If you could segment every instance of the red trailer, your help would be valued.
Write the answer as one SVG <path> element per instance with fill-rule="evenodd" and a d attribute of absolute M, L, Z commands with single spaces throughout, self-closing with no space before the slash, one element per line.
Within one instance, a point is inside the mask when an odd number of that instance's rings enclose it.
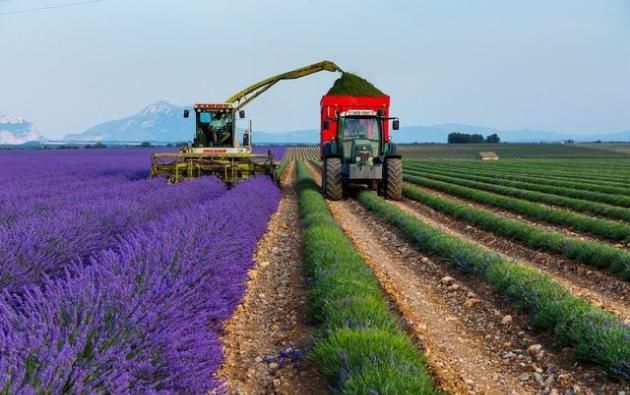
<path fill-rule="evenodd" d="M 397 130 L 399 126 L 398 118 L 393 118 L 389 116 L 390 96 L 341 96 L 327 95 L 322 97 L 321 108 L 320 156 L 323 162 L 322 185 L 324 196 L 336 201 L 342 197 L 344 186 L 351 184 L 365 184 L 377 190 L 388 199 L 400 200 L 402 195 L 402 166 L 400 156 L 396 154 L 396 149 L 390 137 L 389 121 L 393 120 L 392 129 Z"/>

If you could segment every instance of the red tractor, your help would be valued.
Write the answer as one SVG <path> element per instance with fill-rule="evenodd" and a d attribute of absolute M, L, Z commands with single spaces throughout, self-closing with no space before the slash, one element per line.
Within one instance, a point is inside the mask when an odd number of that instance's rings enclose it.
<path fill-rule="evenodd" d="M 399 118 L 389 116 L 390 96 L 345 96 L 325 95 L 321 101 L 321 119 L 320 156 L 323 162 L 322 173 L 322 190 L 324 195 L 331 200 L 338 200 L 342 198 L 345 187 L 350 184 L 364 184 L 375 190 L 388 199 L 400 200 L 402 196 L 402 165 L 401 156 L 396 154 L 396 146 L 391 140 L 389 132 L 389 121 L 393 119 L 392 130 L 399 130 Z"/>

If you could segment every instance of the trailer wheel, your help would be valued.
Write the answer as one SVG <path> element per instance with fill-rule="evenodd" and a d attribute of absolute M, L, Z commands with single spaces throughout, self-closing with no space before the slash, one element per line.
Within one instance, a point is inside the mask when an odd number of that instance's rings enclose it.
<path fill-rule="evenodd" d="M 341 200 L 343 193 L 343 188 L 341 170 L 341 160 L 338 158 L 326 158 L 324 165 L 324 175 L 323 179 L 324 191 L 325 196 L 331 200 Z"/>
<path fill-rule="evenodd" d="M 384 192 L 386 198 L 392 200 L 398 201 L 402 199 L 402 162 L 400 158 L 387 158 L 385 161 L 385 179 Z"/>

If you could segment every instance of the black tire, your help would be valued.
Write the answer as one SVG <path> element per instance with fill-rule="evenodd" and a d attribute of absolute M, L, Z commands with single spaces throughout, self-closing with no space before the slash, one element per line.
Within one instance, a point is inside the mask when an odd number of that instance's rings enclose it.
<path fill-rule="evenodd" d="M 341 160 L 338 158 L 326 158 L 324 165 L 324 189 L 325 198 L 326 197 L 331 200 L 341 200 L 343 193 L 343 189 L 341 169 Z"/>
<path fill-rule="evenodd" d="M 400 158 L 386 158 L 385 163 L 385 183 L 384 187 L 385 197 L 388 199 L 398 201 L 402 199 L 402 162 Z"/>

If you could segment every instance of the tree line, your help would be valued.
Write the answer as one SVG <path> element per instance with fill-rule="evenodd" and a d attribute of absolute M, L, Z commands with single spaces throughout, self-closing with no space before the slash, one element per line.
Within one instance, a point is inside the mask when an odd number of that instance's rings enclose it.
<path fill-rule="evenodd" d="M 470 134 L 457 132 L 453 132 L 448 135 L 448 144 L 475 144 L 484 143 L 497 144 L 501 142 L 500 137 L 496 133 L 489 135 L 485 138 L 480 134 Z"/>

